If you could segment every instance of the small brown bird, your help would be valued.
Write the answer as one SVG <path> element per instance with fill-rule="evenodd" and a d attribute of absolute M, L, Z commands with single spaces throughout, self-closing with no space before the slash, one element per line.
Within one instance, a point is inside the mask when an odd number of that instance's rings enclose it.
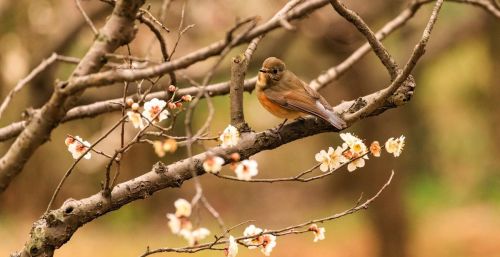
<path fill-rule="evenodd" d="M 275 57 L 269 57 L 263 63 L 262 67 L 259 71 L 258 78 L 256 85 L 257 96 L 262 106 L 272 114 L 280 118 L 284 118 L 285 120 L 298 118 L 307 115 L 312 115 L 320 118 L 328 122 L 338 129 L 343 129 L 346 125 L 345 121 L 340 118 L 326 100 L 322 96 L 300 79 L 293 73 L 287 70 L 283 61 Z"/>

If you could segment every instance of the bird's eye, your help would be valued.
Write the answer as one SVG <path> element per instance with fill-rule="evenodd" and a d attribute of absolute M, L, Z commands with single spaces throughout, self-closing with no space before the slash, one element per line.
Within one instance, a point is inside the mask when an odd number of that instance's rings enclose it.
<path fill-rule="evenodd" d="M 277 74 L 278 72 L 278 70 L 277 69 L 273 69 L 272 72 L 273 74 Z"/>

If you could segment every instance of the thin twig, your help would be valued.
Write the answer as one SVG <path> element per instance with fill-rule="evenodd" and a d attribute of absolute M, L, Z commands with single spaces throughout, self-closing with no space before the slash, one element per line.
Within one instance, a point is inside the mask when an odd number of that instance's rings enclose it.
<path fill-rule="evenodd" d="M 79 10 L 87 23 L 91 29 L 94 34 L 94 35 L 98 35 L 99 32 L 98 31 L 92 21 L 86 13 L 82 6 L 81 5 L 80 0 L 75 0 L 78 10 Z"/>
<path fill-rule="evenodd" d="M 391 174 L 385 184 L 378 190 L 376 194 L 361 204 L 359 198 L 354 207 L 348 209 L 342 212 L 321 218 L 312 220 L 283 228 L 274 230 L 268 230 L 258 235 L 235 237 L 235 240 L 239 243 L 248 246 L 241 241 L 248 239 L 252 239 L 267 234 L 271 234 L 278 237 L 281 236 L 306 233 L 310 232 L 310 230 L 304 228 L 316 223 L 322 223 L 340 218 L 368 208 L 371 203 L 378 198 L 381 194 L 391 183 L 395 172 L 391 170 Z M 216 245 L 227 244 L 228 240 L 227 239 L 221 240 L 221 237 L 216 237 L 214 242 L 180 248 L 160 248 L 153 250 L 149 249 L 139 257 L 145 257 L 154 254 L 165 252 L 188 253 L 192 253 L 204 250 L 217 250 Z M 299 229 L 305 229 L 303 230 L 297 230 Z"/>
<path fill-rule="evenodd" d="M 159 26 L 165 31 L 168 33 L 170 32 L 170 29 L 169 29 L 159 20 L 150 12 L 148 10 L 141 8 L 139 11 L 139 12 L 138 16 L 143 17 L 144 13 L 145 14 L 149 17 L 146 19 L 150 20 Z"/>
<path fill-rule="evenodd" d="M 391 77 L 391 81 L 395 79 L 398 73 L 398 67 L 396 63 L 392 57 L 382 44 L 377 38 L 373 32 L 362 19 L 361 17 L 354 12 L 348 9 L 341 3 L 337 0 L 330 0 L 330 3 L 337 12 L 348 21 L 352 23 L 356 28 L 360 32 L 366 37 L 368 42 L 371 46 L 374 51 L 388 71 Z"/>
<path fill-rule="evenodd" d="M 126 119 L 126 116 L 123 116 L 120 120 L 113 125 L 109 130 L 100 137 L 79 156 L 65 173 L 60 181 L 53 194 L 49 202 L 46 210 L 45 213 L 48 213 L 64 183 L 71 174 L 74 169 L 81 159 L 89 152 L 99 143 L 109 135 L 116 128 L 121 124 L 124 119 Z M 113 161 L 114 157 L 110 160 Z"/>
<path fill-rule="evenodd" d="M 202 196 L 201 199 L 202 204 L 217 221 L 222 231 L 223 231 L 227 230 L 225 228 L 224 222 L 222 218 L 215 208 L 209 203 L 205 196 Z"/>
<path fill-rule="evenodd" d="M 49 58 L 44 60 L 24 78 L 19 81 L 16 85 L 7 95 L 0 107 L 0 120 L 1 118 L 3 113 L 14 96 L 17 93 L 37 75 L 43 71 L 49 66 L 57 60 L 58 56 L 56 53 L 52 53 L 52 54 Z"/>
<path fill-rule="evenodd" d="M 185 3 L 184 1 L 181 12 L 181 16 L 178 28 L 177 38 L 171 53 L 169 55 L 168 61 L 170 61 L 172 57 L 176 50 L 182 36 L 186 31 L 195 26 L 194 25 L 194 24 L 189 25 L 185 28 L 183 28 L 183 27 L 185 16 L 186 1 Z"/>
<path fill-rule="evenodd" d="M 305 170 L 294 176 L 290 177 L 277 178 L 273 178 L 263 179 L 255 178 L 248 180 L 243 180 L 233 176 L 223 175 L 218 173 L 214 175 L 220 178 L 236 181 L 242 182 L 259 183 L 266 183 L 289 182 L 308 182 L 324 178 L 331 175 L 338 170 L 355 161 L 371 153 L 368 151 L 355 158 L 353 158 L 348 161 L 343 163 L 336 168 L 330 170 L 321 174 L 310 177 L 304 178 L 304 176 L 312 172 L 318 168 L 322 163 L 316 164 L 310 168 Z"/>
<path fill-rule="evenodd" d="M 92 150 L 91 151 L 95 153 L 103 156 L 109 159 L 113 159 L 111 155 L 107 154 L 104 152 L 100 150 L 95 149 L 95 147 L 94 147 L 90 149 Z M 67 137 L 69 137 L 83 145 L 84 145 L 84 142 L 73 136 L 68 134 Z"/>
<path fill-rule="evenodd" d="M 392 82 L 389 86 L 379 92 L 374 100 L 356 112 L 352 114 L 347 114 L 344 119 L 349 122 L 352 122 L 361 118 L 371 113 L 376 109 L 383 105 L 384 101 L 396 91 L 409 77 L 411 72 L 416 65 L 418 61 L 423 55 L 432 30 L 444 0 L 438 0 L 435 5 L 430 18 L 425 28 L 421 39 L 416 46 L 402 71 Z"/>
<path fill-rule="evenodd" d="M 166 20 L 166 16 L 170 6 L 173 1 L 171 0 L 163 0 L 163 2 L 161 6 L 160 13 L 160 18 L 159 18 L 162 23 L 164 23 Z"/>

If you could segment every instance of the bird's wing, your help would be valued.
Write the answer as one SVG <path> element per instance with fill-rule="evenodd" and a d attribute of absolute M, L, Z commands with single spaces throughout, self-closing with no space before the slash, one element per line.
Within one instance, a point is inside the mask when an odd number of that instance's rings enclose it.
<path fill-rule="evenodd" d="M 323 119 L 329 122 L 334 126 L 340 129 L 345 126 L 345 122 L 334 113 L 332 108 L 324 98 L 318 93 L 309 87 L 303 82 L 295 76 L 286 80 L 282 81 L 281 85 L 277 85 L 267 89 L 264 92 L 267 98 L 284 108 L 309 114 Z M 293 85 L 287 84 L 292 83 Z"/>
<path fill-rule="evenodd" d="M 263 91 L 269 100 L 278 104 L 284 108 L 305 113 L 316 116 L 329 121 L 330 117 L 329 110 L 328 111 L 318 98 L 315 98 L 309 94 L 304 90 L 298 90 L 278 91 L 272 88 Z"/>

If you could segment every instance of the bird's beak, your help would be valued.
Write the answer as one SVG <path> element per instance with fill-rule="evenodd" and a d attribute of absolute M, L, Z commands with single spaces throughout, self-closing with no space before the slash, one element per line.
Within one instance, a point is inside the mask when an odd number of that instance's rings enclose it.
<path fill-rule="evenodd" d="M 262 68 L 258 70 L 261 72 L 266 73 L 268 72 L 268 69 Z"/>

